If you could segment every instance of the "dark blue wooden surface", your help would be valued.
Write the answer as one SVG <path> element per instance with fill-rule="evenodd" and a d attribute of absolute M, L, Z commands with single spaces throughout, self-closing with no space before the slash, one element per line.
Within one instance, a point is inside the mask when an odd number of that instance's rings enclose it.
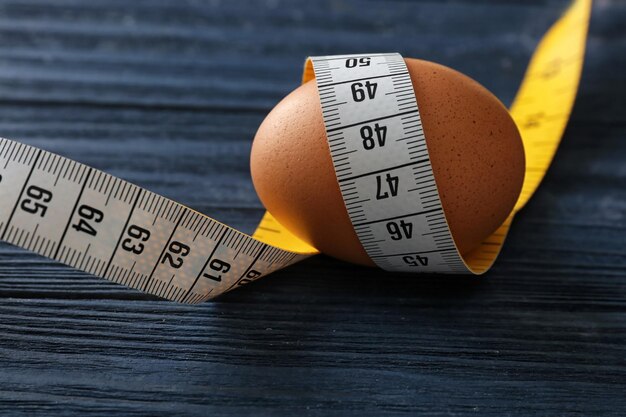
<path fill-rule="evenodd" d="M 314 258 L 209 303 L 193 307 L 164 302 L 73 270 L 4 244 L 0 245 L 0 415 L 249 415 L 537 415 L 626 416 L 626 84 L 626 4 L 618 0 L 602 0 L 594 6 L 585 70 L 578 101 L 558 156 L 538 194 L 516 220 L 503 253 L 493 270 L 482 279 L 407 276 L 351 266 L 323 257 Z M 447 64 L 476 78 L 507 103 L 512 99 L 536 41 L 568 3 L 561 1 L 356 1 L 154 1 L 2 0 L 0 4 L 0 135 L 21 140 L 87 163 L 177 200 L 247 232 L 252 231 L 263 212 L 249 179 L 248 158 L 252 136 L 266 112 L 298 83 L 302 61 L 307 55 L 391 50 Z"/>

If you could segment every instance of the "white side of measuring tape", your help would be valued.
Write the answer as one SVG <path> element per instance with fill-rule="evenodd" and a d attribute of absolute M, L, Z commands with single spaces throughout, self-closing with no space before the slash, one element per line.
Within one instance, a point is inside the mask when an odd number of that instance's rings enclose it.
<path fill-rule="evenodd" d="M 63 157 L 7 139 L 0 139 L 0 239 L 100 277 L 171 300 L 193 304 L 201 302 L 294 263 L 306 257 L 268 245 L 173 201 L 105 173 Z"/>
<path fill-rule="evenodd" d="M 457 250 L 444 215 L 430 161 L 413 86 L 405 62 L 399 53 L 310 57 L 317 82 L 328 141 L 337 178 L 350 219 L 362 245 L 371 259 L 380 267 L 387 270 L 414 272 L 470 273 Z"/>

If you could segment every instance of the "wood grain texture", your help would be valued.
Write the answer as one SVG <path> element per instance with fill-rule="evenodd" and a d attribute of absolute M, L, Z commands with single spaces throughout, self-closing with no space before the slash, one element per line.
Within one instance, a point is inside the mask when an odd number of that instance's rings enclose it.
<path fill-rule="evenodd" d="M 451 415 L 512 416 L 539 415 L 622 416 L 626 414 L 626 121 L 626 52 L 626 4 L 617 0 L 595 2 L 581 91 L 571 122 L 555 162 L 533 201 L 516 219 L 504 251 L 493 270 L 484 278 L 417 276 L 383 273 L 318 256 L 204 305 L 192 307 L 165 302 L 67 268 L 8 245 L 0 244 L 0 415 L 298 415 L 312 416 Z M 351 0 L 311 2 L 255 1 L 154 1 L 2 0 L 0 4 L 0 136 L 18 139 L 97 167 L 188 205 L 244 231 L 252 231 L 263 211 L 249 179 L 248 154 L 255 129 L 272 106 L 297 85 L 305 55 L 393 50 L 450 65 L 476 78 L 507 103 L 511 100 L 536 41 L 567 4 L 562 1 L 518 1 L 380 2 Z"/>

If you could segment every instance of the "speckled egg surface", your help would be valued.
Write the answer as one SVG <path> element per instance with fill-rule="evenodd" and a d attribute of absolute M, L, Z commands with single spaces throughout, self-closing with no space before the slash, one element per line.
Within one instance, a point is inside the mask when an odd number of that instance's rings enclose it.
<path fill-rule="evenodd" d="M 477 82 L 454 70 L 434 63 L 413 59 L 404 59 L 410 74 L 419 108 L 432 167 L 446 218 L 457 247 L 462 254 L 470 251 L 499 227 L 512 210 L 521 189 L 525 171 L 524 152 L 519 133 L 507 110 L 499 100 Z M 254 139 L 251 156 L 251 172 L 255 188 L 263 204 L 276 219 L 296 235 L 328 255 L 350 262 L 366 265 L 374 265 L 362 247 L 353 229 L 340 192 L 329 151 L 317 88 L 314 80 L 299 87 L 277 104 L 260 126 Z"/>

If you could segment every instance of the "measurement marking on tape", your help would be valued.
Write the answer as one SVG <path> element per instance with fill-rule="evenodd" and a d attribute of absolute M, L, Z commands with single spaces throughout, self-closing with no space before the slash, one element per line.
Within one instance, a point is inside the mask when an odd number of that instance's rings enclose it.
<path fill-rule="evenodd" d="M 395 53 L 381 53 L 377 54 L 372 54 L 360 55 L 356 54 L 352 55 L 346 55 L 328 56 L 316 58 L 316 60 L 324 65 L 324 62 L 332 61 L 337 60 L 342 60 L 354 58 L 359 59 L 357 58 L 378 57 L 395 56 Z"/>
<path fill-rule="evenodd" d="M 66 236 L 72 220 L 73 216 L 77 209 L 87 183 L 91 174 L 93 170 L 92 168 L 88 168 L 85 180 L 82 184 L 80 191 L 75 201 L 74 206 L 70 214 L 65 227 L 61 236 L 61 237 L 57 243 L 57 249 L 52 258 L 56 258 Z"/>
<path fill-rule="evenodd" d="M 408 70 L 407 72 L 403 72 L 398 74 L 389 74 L 374 76 L 359 78 L 344 80 L 331 83 L 318 83 L 318 89 L 322 89 L 326 87 L 343 84 L 376 79 L 394 77 L 405 74 L 408 74 Z"/>
<path fill-rule="evenodd" d="M 40 156 L 43 151 L 38 149 L 35 159 L 34 163 L 33 163 L 19 194 L 17 200 L 5 225 L 5 229 L 3 232 L 2 236 L 0 236 L 0 240 L 5 240 L 5 235 L 8 228 L 12 221 L 26 187 L 28 184 L 34 170 L 37 162 Z M 7 163 L 8 165 L 8 160 Z"/>
<path fill-rule="evenodd" d="M 105 267 L 103 274 L 106 276 L 118 250 L 124 236 L 129 225 L 129 223 L 135 210 L 144 190 L 140 188 L 137 193 L 133 204 L 120 233 L 116 244 L 113 250 L 110 258 Z"/>
<path fill-rule="evenodd" d="M 365 173 L 353 176 L 347 177 L 339 177 L 338 175 L 338 180 L 340 183 L 343 182 L 360 178 L 368 176 L 377 174 L 399 169 L 419 164 L 422 164 L 429 161 L 428 159 L 422 159 L 420 160 L 414 161 L 407 163 L 391 167 L 389 167 L 374 171 L 370 171 Z"/>
<path fill-rule="evenodd" d="M 415 113 L 417 113 L 417 110 L 410 110 L 412 111 L 407 111 L 379 117 L 350 124 L 332 128 L 327 130 L 327 132 L 333 132 L 347 129 L 352 127 L 383 120 L 394 118 L 404 115 Z"/>
<path fill-rule="evenodd" d="M 420 255 L 424 254 L 448 252 L 457 251 L 456 247 L 449 247 L 451 248 L 447 248 L 427 251 L 419 251 Z M 407 252 L 405 253 L 387 254 L 375 256 L 371 256 L 371 258 L 392 257 L 397 257 L 402 256 L 413 255 L 417 252 Z"/>
<path fill-rule="evenodd" d="M 225 229 L 216 243 L 213 249 L 209 255 L 204 265 L 201 269 L 200 272 L 195 279 L 192 284 L 187 291 L 187 292 L 183 299 L 186 299 L 194 288 L 201 277 L 204 271 L 213 257 L 225 236 L 229 231 L 229 229 Z"/>
<path fill-rule="evenodd" d="M 422 215 L 430 213 L 437 211 L 441 211 L 443 209 L 440 207 L 432 209 L 419 212 L 409 213 L 398 216 L 385 218 L 381 219 L 371 220 L 354 224 L 352 225 L 356 228 L 363 226 L 381 222 L 395 220 L 403 218 Z"/>

